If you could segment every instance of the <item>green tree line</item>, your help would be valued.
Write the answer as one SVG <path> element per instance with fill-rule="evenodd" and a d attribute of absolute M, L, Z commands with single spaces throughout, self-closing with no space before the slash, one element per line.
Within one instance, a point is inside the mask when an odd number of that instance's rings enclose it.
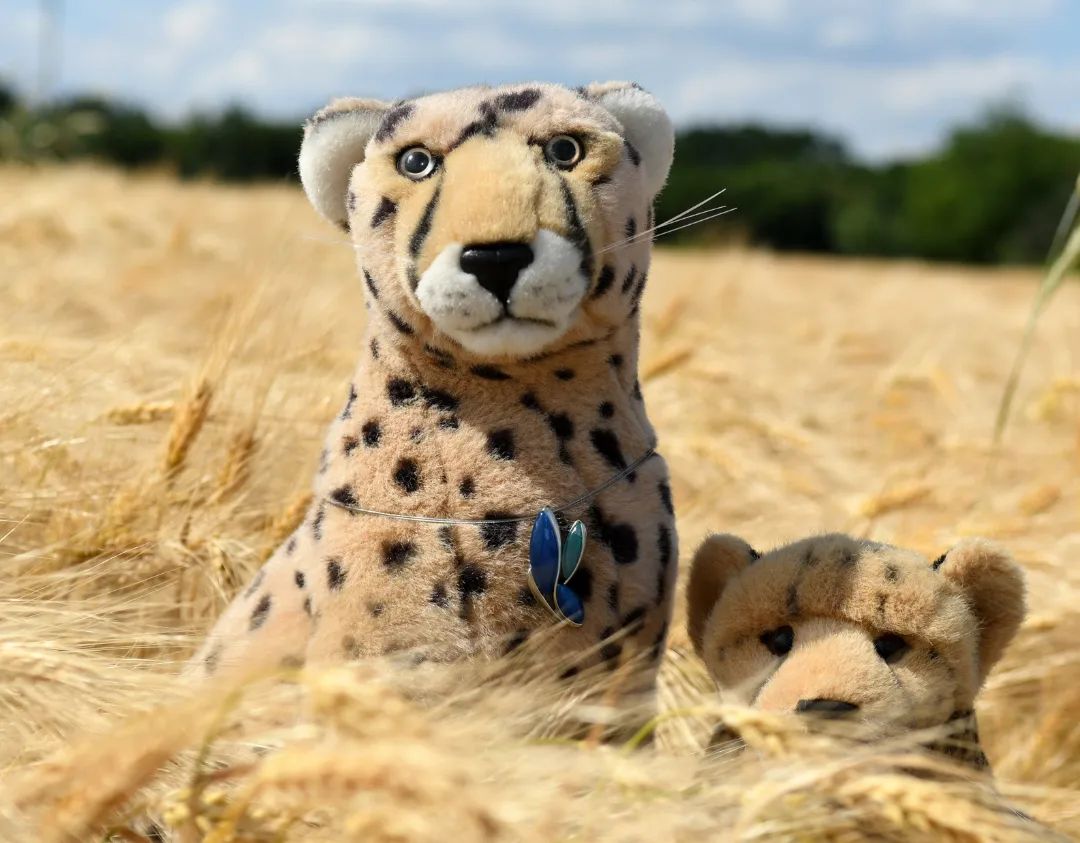
<path fill-rule="evenodd" d="M 675 165 L 657 206 L 657 220 L 666 220 L 724 186 L 723 201 L 738 208 L 733 214 L 671 234 L 668 243 L 699 244 L 737 238 L 773 249 L 985 263 L 1041 262 L 1080 168 L 1080 139 L 1047 131 L 1015 109 L 998 109 L 952 132 L 939 150 L 917 159 L 878 165 L 862 163 L 837 139 L 809 130 L 785 130 L 759 125 L 696 126 L 679 132 Z M 98 97 L 78 97 L 31 109 L 10 90 L 0 86 L 0 158 L 21 160 L 96 158 L 124 167 L 167 167 L 183 178 L 206 176 L 232 181 L 296 179 L 296 156 L 301 136 L 299 122 L 270 122 L 236 106 L 213 116 L 196 116 L 178 124 L 165 124 L 136 107 Z"/>

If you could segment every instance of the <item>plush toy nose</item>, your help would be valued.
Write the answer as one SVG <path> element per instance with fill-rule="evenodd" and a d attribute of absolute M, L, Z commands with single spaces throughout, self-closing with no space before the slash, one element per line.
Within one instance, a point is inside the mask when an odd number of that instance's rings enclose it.
<path fill-rule="evenodd" d="M 839 700 L 820 698 L 798 700 L 795 711 L 827 717 L 841 717 L 857 710 L 859 706 L 849 702 Z"/>
<path fill-rule="evenodd" d="M 513 287 L 521 271 L 533 261 L 533 252 L 529 244 L 510 242 L 500 242 L 487 244 L 471 244 L 464 247 L 459 260 L 460 267 L 465 272 L 475 276 L 480 286 L 492 293 L 503 305 L 507 304 Z"/>

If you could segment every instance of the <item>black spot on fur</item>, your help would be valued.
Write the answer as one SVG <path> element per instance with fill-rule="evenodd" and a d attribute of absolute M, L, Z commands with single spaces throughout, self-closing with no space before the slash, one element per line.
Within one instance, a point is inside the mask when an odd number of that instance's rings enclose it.
<path fill-rule="evenodd" d="M 591 184 L 595 189 L 611 183 L 611 176 L 607 174 L 601 174 L 592 180 Z"/>
<path fill-rule="evenodd" d="M 553 432 L 557 438 L 564 441 L 572 438 L 574 434 L 574 425 L 572 420 L 566 413 L 554 413 L 547 415 L 548 422 Z"/>
<path fill-rule="evenodd" d="M 377 300 L 379 297 L 379 291 L 372 276 L 368 270 L 364 268 L 363 273 L 364 280 L 368 290 L 373 298 Z"/>
<path fill-rule="evenodd" d="M 297 587 L 303 589 L 305 586 L 305 574 L 301 571 L 298 570 L 294 572 L 294 581 Z"/>
<path fill-rule="evenodd" d="M 519 629 L 509 638 L 504 647 L 503 654 L 506 655 L 517 649 L 525 643 L 530 635 L 528 629 Z"/>
<path fill-rule="evenodd" d="M 416 492 L 421 488 L 422 484 L 419 467 L 415 460 L 408 458 L 402 458 L 398 463 L 393 476 L 394 481 L 401 490 L 408 494 L 412 494 Z"/>
<path fill-rule="evenodd" d="M 484 524 L 479 527 L 486 550 L 495 550 L 512 542 L 516 539 L 518 528 L 518 522 L 513 521 L 506 523 Z M 483 516 L 483 520 L 495 520 L 513 518 L 512 514 L 501 511 L 488 511 Z"/>
<path fill-rule="evenodd" d="M 623 354 L 616 353 L 609 356 L 608 361 L 613 368 L 619 369 L 623 366 L 624 359 Z"/>
<path fill-rule="evenodd" d="M 928 656 L 930 660 L 937 661 L 940 657 L 940 653 L 934 648 L 930 648 L 928 652 Z"/>
<path fill-rule="evenodd" d="M 458 589 L 462 600 L 465 601 L 485 592 L 487 588 L 487 575 L 485 571 L 473 565 L 467 565 L 459 571 L 458 582 Z"/>
<path fill-rule="evenodd" d="M 452 526 L 450 525 L 443 525 L 439 527 L 438 535 L 440 543 L 446 550 L 454 551 L 456 546 Z"/>
<path fill-rule="evenodd" d="M 370 349 L 373 359 L 379 359 L 379 345 L 377 339 L 373 338 L 370 343 Z"/>
<path fill-rule="evenodd" d="M 313 613 L 312 606 L 311 597 L 305 597 L 302 608 L 307 616 L 311 617 Z"/>
<path fill-rule="evenodd" d="M 250 616 L 249 623 L 249 630 L 254 631 L 260 628 L 265 622 L 271 607 L 271 596 L 264 593 L 254 608 Z"/>
<path fill-rule="evenodd" d="M 354 385 L 350 384 L 346 403 L 341 413 L 340 418 L 343 419 L 348 419 L 351 415 L 354 404 L 358 396 Z"/>
<path fill-rule="evenodd" d="M 495 133 L 498 123 L 498 114 L 492 104 L 484 102 L 480 106 L 480 118 L 467 125 L 451 145 L 451 150 L 464 143 L 471 138 L 480 135 L 491 136 Z"/>
<path fill-rule="evenodd" d="M 413 112 L 415 107 L 410 103 L 401 103 L 390 108 L 384 116 L 376 133 L 375 137 L 376 141 L 382 142 L 392 137 L 398 126 L 404 121 L 410 117 Z"/>
<path fill-rule="evenodd" d="M 560 673 L 559 678 L 561 680 L 568 680 L 573 678 L 580 672 L 580 668 L 576 666 L 571 666 Z"/>
<path fill-rule="evenodd" d="M 404 542 L 390 542 L 384 543 L 382 549 L 383 563 L 389 570 L 398 570 L 404 566 L 416 553 L 416 546 L 411 542 L 406 541 Z"/>
<path fill-rule="evenodd" d="M 392 405 L 399 406 L 412 402 L 416 397 L 416 390 L 412 383 L 402 378 L 393 377 L 388 380 L 387 391 L 388 397 Z"/>
<path fill-rule="evenodd" d="M 325 506 L 320 504 L 312 521 L 312 533 L 315 540 L 318 541 L 322 539 L 322 524 L 325 518 Z"/>
<path fill-rule="evenodd" d="M 488 365 L 478 365 L 471 368 L 470 372 L 475 375 L 484 379 L 495 381 L 502 381 L 511 379 L 511 376 L 496 367 Z"/>
<path fill-rule="evenodd" d="M 368 420 L 363 426 L 361 430 L 365 446 L 372 448 L 376 447 L 380 444 L 381 438 L 381 428 L 377 420 Z"/>
<path fill-rule="evenodd" d="M 890 564 L 885 566 L 884 573 L 885 579 L 890 582 L 897 582 L 900 577 L 899 571 L 895 565 Z"/>
<path fill-rule="evenodd" d="M 612 582 L 609 586 L 607 596 L 608 607 L 614 612 L 618 612 L 619 602 L 618 582 Z"/>
<path fill-rule="evenodd" d="M 436 207 L 440 196 L 440 188 L 436 188 L 424 211 L 418 224 L 409 241 L 409 254 L 414 260 L 418 256 L 430 232 Z"/>
<path fill-rule="evenodd" d="M 557 379 L 564 381 L 571 381 L 575 376 L 574 370 L 567 368 L 563 368 L 561 369 L 555 370 L 554 374 Z"/>
<path fill-rule="evenodd" d="M 789 617 L 796 617 L 799 615 L 798 594 L 798 581 L 790 583 L 786 595 L 786 601 L 785 606 L 786 612 Z"/>
<path fill-rule="evenodd" d="M 943 554 L 933 561 L 932 566 L 932 570 L 938 570 L 944 562 L 946 558 L 947 554 Z"/>
<path fill-rule="evenodd" d="M 658 527 L 658 545 L 659 561 L 662 569 L 666 569 L 672 561 L 673 545 L 670 531 L 666 525 L 660 524 Z"/>
<path fill-rule="evenodd" d="M 387 197 L 382 197 L 380 203 L 377 207 L 373 215 L 371 222 L 371 227 L 377 227 L 394 214 L 397 209 L 396 203 Z"/>
<path fill-rule="evenodd" d="M 516 602 L 522 606 L 531 607 L 537 604 L 536 598 L 532 591 L 527 585 L 519 589 Z"/>
<path fill-rule="evenodd" d="M 612 402 L 606 401 L 600 404 L 598 410 L 599 414 L 605 419 L 609 419 L 613 417 L 615 413 L 615 408 Z"/>
<path fill-rule="evenodd" d="M 381 616 L 385 609 L 384 603 L 379 602 L 368 603 L 368 609 L 371 616 L 376 618 Z"/>
<path fill-rule="evenodd" d="M 423 398 L 426 404 L 432 408 L 448 412 L 456 410 L 459 405 L 458 400 L 449 393 L 442 390 L 422 387 L 421 392 Z"/>
<path fill-rule="evenodd" d="M 356 449 L 359 445 L 359 440 L 353 436 L 344 436 L 342 442 L 342 448 L 345 456 L 350 456 Z"/>
<path fill-rule="evenodd" d="M 625 615 L 620 622 L 621 628 L 629 630 L 633 634 L 640 630 L 642 626 L 648 610 L 645 606 L 640 606 Z"/>
<path fill-rule="evenodd" d="M 358 501 L 351 486 L 343 485 L 332 492 L 330 496 L 333 500 L 345 507 L 355 507 Z"/>
<path fill-rule="evenodd" d="M 330 590 L 335 591 L 340 590 L 344 583 L 345 579 L 345 571 L 342 566 L 340 558 L 332 557 L 326 561 L 327 583 Z"/>
<path fill-rule="evenodd" d="M 265 578 L 265 568 L 261 568 L 256 574 L 247 588 L 244 593 L 244 598 L 249 598 L 258 590 Z"/>
<path fill-rule="evenodd" d="M 387 309 L 386 316 L 396 330 L 407 336 L 411 336 L 414 332 L 413 328 L 401 317 L 393 311 Z"/>
<path fill-rule="evenodd" d="M 634 166 L 639 166 L 642 160 L 640 154 L 634 145 L 628 140 L 624 140 L 624 146 L 628 157 Z"/>
<path fill-rule="evenodd" d="M 882 617 L 886 614 L 888 599 L 888 594 L 882 592 L 877 595 L 877 614 Z"/>
<path fill-rule="evenodd" d="M 487 440 L 487 449 L 496 459 L 505 460 L 513 460 L 515 456 L 515 446 L 513 432 L 507 428 L 489 432 Z"/>
<path fill-rule="evenodd" d="M 291 536 L 286 544 L 285 549 L 287 555 L 291 555 L 295 552 L 297 545 L 297 539 L 295 535 Z"/>
<path fill-rule="evenodd" d="M 448 593 L 444 583 L 440 582 L 435 585 L 429 598 L 431 603 L 441 608 L 447 608 L 449 604 Z"/>
<path fill-rule="evenodd" d="M 329 469 L 329 453 L 327 448 L 323 448 L 320 453 L 318 471 L 319 474 L 323 474 Z"/>
<path fill-rule="evenodd" d="M 582 253 L 581 270 L 582 274 L 588 279 L 592 277 L 593 261 L 592 247 L 586 231 L 581 221 L 575 198 L 565 178 L 561 178 L 560 183 L 562 190 L 567 221 L 567 238 Z"/>
<path fill-rule="evenodd" d="M 460 425 L 460 421 L 457 416 L 448 416 L 440 419 L 438 425 L 440 429 L 449 430 L 457 430 Z"/>
<path fill-rule="evenodd" d="M 663 505 L 665 509 L 670 515 L 674 515 L 674 510 L 672 494 L 669 484 L 665 481 L 658 482 L 658 490 Z"/>
<path fill-rule="evenodd" d="M 454 368 L 454 358 L 447 352 L 429 344 L 425 344 L 424 351 L 435 359 L 436 364 L 442 368 L 449 369 Z"/>
<path fill-rule="evenodd" d="M 471 498 L 475 492 L 475 484 L 472 477 L 467 476 L 460 481 L 459 488 L 459 494 L 465 498 Z"/>
<path fill-rule="evenodd" d="M 357 198 L 355 193 L 351 189 L 347 191 L 347 210 L 349 215 L 355 214 L 357 203 Z"/>
<path fill-rule="evenodd" d="M 495 98 L 495 107 L 500 110 L 511 111 L 516 111 L 527 110 L 536 104 L 541 97 L 540 91 L 536 89 L 525 89 L 518 92 L 501 94 Z"/>
<path fill-rule="evenodd" d="M 625 294 L 629 292 L 637 277 L 637 266 L 632 264 L 629 269 L 621 285 L 621 293 Z"/>
<path fill-rule="evenodd" d="M 610 429 L 598 428 L 590 431 L 590 440 L 593 446 L 606 462 L 614 468 L 621 470 L 626 468 L 627 464 L 616 435 Z M 631 474 L 630 481 L 634 479 Z"/>
<path fill-rule="evenodd" d="M 615 272 L 612 266 L 604 264 L 599 275 L 593 292 L 591 298 L 595 299 L 604 295 L 611 287 L 615 279 Z"/>
<path fill-rule="evenodd" d="M 541 405 L 533 392 L 527 392 L 521 396 L 521 403 L 525 408 L 536 411 L 541 411 Z"/>
<path fill-rule="evenodd" d="M 638 560 L 638 544 L 636 532 L 631 525 L 609 521 L 599 505 L 594 505 L 591 510 L 591 517 L 595 530 L 603 544 L 607 546 L 611 551 L 616 563 L 620 565 L 632 564 Z"/>
<path fill-rule="evenodd" d="M 635 379 L 634 385 L 632 390 L 632 394 L 635 399 L 639 401 L 643 400 L 643 395 L 641 387 L 640 380 Z"/>
<path fill-rule="evenodd" d="M 636 220 L 632 216 L 627 219 L 625 226 L 625 235 L 627 238 L 631 238 L 635 236 L 637 232 Z"/>

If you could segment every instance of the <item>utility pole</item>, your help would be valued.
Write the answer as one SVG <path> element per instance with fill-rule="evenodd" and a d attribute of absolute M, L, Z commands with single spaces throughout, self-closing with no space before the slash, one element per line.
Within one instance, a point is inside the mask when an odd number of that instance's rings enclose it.
<path fill-rule="evenodd" d="M 63 12 L 63 0 L 39 0 L 38 45 L 36 89 L 34 98 L 37 105 L 44 105 L 53 95 L 60 76 L 61 60 L 61 20 Z"/>

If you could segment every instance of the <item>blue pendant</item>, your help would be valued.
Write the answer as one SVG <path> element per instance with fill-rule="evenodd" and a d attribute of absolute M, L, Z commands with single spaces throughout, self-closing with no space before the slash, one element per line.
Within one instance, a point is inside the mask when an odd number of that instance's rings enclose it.
<path fill-rule="evenodd" d="M 543 508 L 535 520 L 530 539 L 530 561 L 528 578 L 533 594 L 559 618 L 579 627 L 584 621 L 584 607 L 580 598 L 567 584 L 579 568 L 586 544 L 587 533 L 584 523 L 576 520 L 571 527 L 564 543 L 553 509 Z"/>

